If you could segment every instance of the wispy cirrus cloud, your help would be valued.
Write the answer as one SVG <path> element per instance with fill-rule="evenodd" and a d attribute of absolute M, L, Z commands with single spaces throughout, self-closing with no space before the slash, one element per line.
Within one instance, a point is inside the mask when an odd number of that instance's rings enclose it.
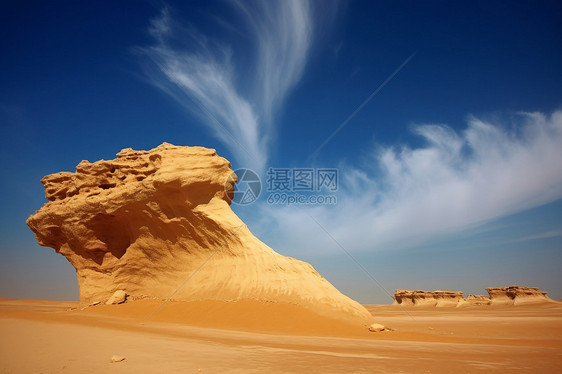
<path fill-rule="evenodd" d="M 322 233 L 310 216 L 314 217 L 343 245 L 350 251 L 375 251 L 412 247 L 443 234 L 451 234 L 489 221 L 555 201 L 562 197 L 562 113 L 558 111 L 548 116 L 540 113 L 521 113 L 518 121 L 506 127 L 475 118 L 469 119 L 467 128 L 459 133 L 444 125 L 419 125 L 413 130 L 426 141 L 425 146 L 419 148 L 403 147 L 380 147 L 372 152 L 369 162 L 362 168 L 345 165 L 340 166 L 341 186 L 337 205 L 308 207 L 297 206 L 283 209 L 262 205 L 263 215 L 271 217 L 266 231 L 272 230 L 272 238 L 287 238 L 284 242 L 272 239 L 281 248 L 292 248 L 296 253 L 309 252 L 317 255 L 338 250 L 329 240 L 319 241 Z"/>
<path fill-rule="evenodd" d="M 153 64 L 147 71 L 153 83 L 178 102 L 200 117 L 213 131 L 216 137 L 227 146 L 241 166 L 263 171 L 268 157 L 268 146 L 274 133 L 274 117 L 289 92 L 302 76 L 312 41 L 314 24 L 311 14 L 311 7 L 308 1 L 289 0 L 285 1 L 249 2 L 238 2 L 232 3 L 241 20 L 240 33 L 248 32 L 255 60 L 244 68 L 235 64 L 236 50 L 230 45 L 217 42 L 173 18 L 170 8 L 164 8 L 159 16 L 152 21 L 150 31 L 156 43 L 141 50 Z"/>
<path fill-rule="evenodd" d="M 562 237 L 562 229 L 558 229 L 540 233 L 535 235 L 532 235 L 514 239 L 510 242 L 521 242 L 537 240 L 544 239 L 554 238 L 558 237 Z"/>

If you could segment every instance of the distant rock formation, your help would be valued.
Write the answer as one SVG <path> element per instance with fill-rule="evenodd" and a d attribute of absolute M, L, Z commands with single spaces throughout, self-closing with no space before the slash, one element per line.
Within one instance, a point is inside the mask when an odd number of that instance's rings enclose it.
<path fill-rule="evenodd" d="M 463 292 L 461 292 L 446 290 L 426 291 L 422 290 L 405 290 L 397 289 L 393 297 L 395 300 L 394 304 L 401 305 L 424 306 L 458 306 L 464 302 Z"/>
<path fill-rule="evenodd" d="M 431 292 L 420 290 L 408 290 L 396 289 L 394 296 L 395 301 L 394 304 L 409 305 L 426 305 L 430 304 L 435 305 L 435 300 Z"/>
<path fill-rule="evenodd" d="M 490 297 L 487 295 L 480 295 L 468 294 L 465 300 L 468 304 L 475 305 L 488 305 L 490 302 Z"/>
<path fill-rule="evenodd" d="M 363 306 L 342 294 L 307 263 L 280 255 L 256 238 L 229 207 L 236 179 L 227 160 L 217 155 L 215 150 L 198 147 L 181 147 L 165 143 L 149 151 L 122 150 L 113 161 L 79 162 L 75 172 L 60 172 L 42 178 L 48 203 L 26 220 L 40 245 L 51 247 L 64 256 L 76 269 L 81 301 L 85 304 L 96 302 L 107 302 L 116 291 L 121 291 L 133 299 L 147 297 L 185 301 L 213 300 L 224 301 L 251 300 L 292 303 L 314 310 L 318 314 L 350 323 L 371 326 L 373 317 Z"/>
<path fill-rule="evenodd" d="M 542 291 L 536 287 L 525 287 L 523 286 L 514 285 L 507 287 L 492 287 L 486 288 L 490 296 L 490 305 L 497 305 L 505 304 L 510 305 L 516 305 L 534 303 L 552 302 L 553 300 L 548 297 L 546 292 Z"/>
<path fill-rule="evenodd" d="M 547 293 L 535 287 L 526 287 L 514 285 L 507 287 L 492 287 L 486 288 L 490 296 L 469 294 L 465 299 L 462 292 L 446 290 L 427 291 L 419 290 L 407 290 L 397 289 L 394 295 L 394 305 L 415 306 L 452 306 L 475 305 L 516 305 L 534 303 L 552 302 Z"/>
<path fill-rule="evenodd" d="M 457 306 L 461 305 L 464 301 L 463 293 L 458 291 L 444 290 L 437 290 L 433 292 L 436 302 L 437 300 L 436 306 Z"/>

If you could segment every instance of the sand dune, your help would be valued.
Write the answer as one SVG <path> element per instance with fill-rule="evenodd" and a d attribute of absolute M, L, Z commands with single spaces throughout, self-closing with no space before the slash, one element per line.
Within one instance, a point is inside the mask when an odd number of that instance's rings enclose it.
<path fill-rule="evenodd" d="M 215 314 L 207 315 L 210 305 L 186 303 L 168 303 L 150 319 L 145 319 L 158 305 L 153 300 L 120 305 L 98 306 L 81 310 L 76 302 L 0 300 L 0 328 L 3 333 L 0 342 L 0 373 L 62 372 L 107 372 L 132 373 L 205 372 L 209 373 L 308 372 L 339 373 L 343 372 L 386 373 L 390 372 L 421 373 L 481 372 L 486 373 L 558 373 L 562 364 L 562 304 L 554 302 L 540 306 L 468 306 L 464 308 L 401 307 L 370 305 L 365 307 L 384 324 L 396 329 L 392 332 L 361 334 L 346 326 L 339 326 L 306 314 L 308 309 L 297 310 L 285 305 L 264 304 L 260 312 L 268 312 L 268 317 L 256 322 L 257 305 L 229 303 L 222 306 L 212 305 Z M 112 355 L 125 356 L 124 362 L 110 363 Z M 307 330 L 305 323 L 317 324 Z M 297 322 L 288 323 L 289 315 Z"/>

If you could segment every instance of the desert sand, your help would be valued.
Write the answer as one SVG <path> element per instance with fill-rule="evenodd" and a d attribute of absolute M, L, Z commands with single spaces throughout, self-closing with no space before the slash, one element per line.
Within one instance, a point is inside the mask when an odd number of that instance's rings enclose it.
<path fill-rule="evenodd" d="M 375 333 L 314 314 L 307 308 L 287 304 L 248 302 L 219 303 L 213 302 L 169 302 L 152 314 L 163 302 L 155 300 L 141 300 L 118 305 L 99 305 L 83 309 L 78 302 L 0 299 L 0 373 L 168 373 L 173 372 L 192 373 L 257 373 L 265 372 L 282 373 L 311 372 L 336 373 L 559 373 L 562 363 L 562 302 L 518 306 L 406 307 L 387 305 L 365 305 L 378 321 L 395 330 Z M 110 362 L 113 356 L 125 357 L 122 362 Z"/>

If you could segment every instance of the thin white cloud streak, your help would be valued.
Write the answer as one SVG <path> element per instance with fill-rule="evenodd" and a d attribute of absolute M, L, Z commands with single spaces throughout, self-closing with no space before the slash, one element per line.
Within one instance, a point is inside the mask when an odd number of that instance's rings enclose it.
<path fill-rule="evenodd" d="M 248 66 L 252 71 L 242 75 L 250 77 L 243 82 L 236 82 L 240 75 L 235 66 L 232 47 L 222 44 L 218 44 L 193 29 L 185 27 L 173 19 L 168 8 L 164 9 L 158 18 L 152 21 L 150 32 L 156 41 L 155 45 L 141 49 L 157 67 L 148 71 L 152 83 L 198 116 L 212 129 L 215 136 L 229 148 L 241 167 L 248 167 L 263 172 L 268 156 L 268 149 L 274 130 L 273 119 L 290 90 L 301 79 L 312 40 L 313 26 L 310 7 L 307 1 L 289 0 L 265 2 L 236 2 L 235 5 L 253 40 L 256 60 L 253 66 Z"/>
<path fill-rule="evenodd" d="M 534 235 L 524 237 L 515 239 L 510 242 L 519 242 L 530 241 L 534 240 L 547 239 L 559 237 L 562 237 L 562 230 L 553 230 L 549 231 Z"/>
<path fill-rule="evenodd" d="M 409 147 L 382 147 L 372 153 L 370 166 L 360 169 L 345 165 L 340 168 L 341 186 L 337 206 L 299 207 L 284 208 L 262 205 L 262 216 L 269 216 L 268 227 L 262 231 L 272 230 L 271 238 L 287 238 L 283 241 L 272 239 L 279 251 L 295 253 L 333 254 L 338 251 L 333 243 L 318 240 L 320 233 L 314 222 L 307 215 L 312 214 L 341 243 L 350 251 L 376 251 L 412 247 L 444 234 L 449 234 L 511 214 L 562 199 L 562 110 L 548 116 L 538 113 L 523 113 L 523 122 L 512 126 L 514 131 L 474 118 L 470 119 L 467 128 L 460 134 L 445 125 L 423 125 L 415 128 L 415 132 L 427 141 L 426 146 L 413 149 Z"/>

